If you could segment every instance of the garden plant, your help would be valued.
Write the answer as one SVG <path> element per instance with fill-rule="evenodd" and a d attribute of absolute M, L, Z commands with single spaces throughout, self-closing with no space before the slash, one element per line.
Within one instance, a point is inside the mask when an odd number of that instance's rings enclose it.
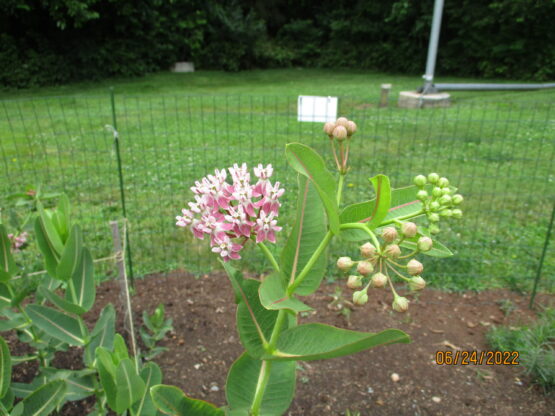
<path fill-rule="evenodd" d="M 387 176 L 380 174 L 368 179 L 374 191 L 374 199 L 342 207 L 343 186 L 349 171 L 349 153 L 357 142 L 353 137 L 357 128 L 355 123 L 343 117 L 324 125 L 335 164 L 336 175 L 328 170 L 322 157 L 309 147 L 299 143 L 287 144 L 285 153 L 288 163 L 298 174 L 298 193 L 296 218 L 279 256 L 266 243 L 275 243 L 282 228 L 278 223 L 281 196 L 285 191 L 278 182 L 272 183 L 273 166 L 259 165 L 253 169 L 254 179 L 246 164 L 237 165 L 204 177 L 193 186 L 194 199 L 177 219 L 177 225 L 191 230 L 195 237 L 209 240 L 212 252 L 219 256 L 231 282 L 237 305 L 237 330 L 245 351 L 232 365 L 227 378 L 226 389 L 227 406 L 222 408 L 188 397 L 176 387 L 161 385 L 151 388 L 152 399 L 162 413 L 174 415 L 282 415 L 288 410 L 295 391 L 297 361 L 321 360 L 349 355 L 382 345 L 411 342 L 409 336 L 396 328 L 376 333 L 359 332 L 317 323 L 298 323 L 299 314 L 313 309 L 300 299 L 313 293 L 319 288 L 327 270 L 326 250 L 333 238 L 340 238 L 346 244 L 359 244 L 361 257 L 354 260 L 345 256 L 337 259 L 337 266 L 344 274 L 354 270 L 347 279 L 347 286 L 353 290 L 353 304 L 362 305 L 368 302 L 370 288 L 389 288 L 393 294 L 392 309 L 404 313 L 409 307 L 409 299 L 397 292 L 394 282 L 406 283 L 409 291 L 420 291 L 427 284 L 422 277 L 423 265 L 414 257 L 421 255 L 447 257 L 453 254 L 436 239 L 442 220 L 463 216 L 459 206 L 463 200 L 446 178 L 434 173 L 416 176 L 412 186 L 393 189 Z M 241 258 L 241 252 L 247 244 L 256 245 L 268 259 L 274 271 L 260 280 L 247 278 L 230 263 Z"/>

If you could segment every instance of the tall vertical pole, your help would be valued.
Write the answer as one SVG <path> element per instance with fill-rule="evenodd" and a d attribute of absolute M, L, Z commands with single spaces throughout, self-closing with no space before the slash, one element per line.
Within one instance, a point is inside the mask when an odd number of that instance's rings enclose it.
<path fill-rule="evenodd" d="M 546 236 L 540 259 L 530 299 L 529 308 L 533 308 L 534 300 L 536 295 L 538 283 L 541 276 L 541 274 L 545 257 L 549 243 L 555 217 L 555 202 L 554 202 L 550 221 L 547 229 Z"/>
<path fill-rule="evenodd" d="M 431 28 L 427 59 L 425 74 L 422 76 L 425 81 L 423 88 L 423 94 L 435 92 L 433 84 L 439 39 L 443 10 L 444 0 L 435 0 L 434 7 L 432 24 Z"/>
<path fill-rule="evenodd" d="M 114 134 L 114 144 L 116 153 L 118 170 L 120 193 L 120 201 L 121 199 L 123 217 L 127 220 L 126 202 L 125 198 L 123 174 L 122 169 L 122 164 L 120 152 L 119 137 L 116 114 L 114 91 L 113 87 L 111 87 L 110 92 L 112 115 L 112 119 Z M 132 262 L 131 249 L 129 241 L 129 231 L 126 234 L 126 251 L 129 268 L 129 276 L 131 287 L 134 287 L 134 278 Z"/>

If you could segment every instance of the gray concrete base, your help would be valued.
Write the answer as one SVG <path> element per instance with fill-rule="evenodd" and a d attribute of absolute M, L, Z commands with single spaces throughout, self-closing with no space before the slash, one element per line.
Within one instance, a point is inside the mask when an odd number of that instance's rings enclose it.
<path fill-rule="evenodd" d="M 195 72 L 194 63 L 190 62 L 187 62 L 183 61 L 185 62 L 177 62 L 172 66 L 171 71 L 174 72 L 182 73 L 189 72 Z"/>
<path fill-rule="evenodd" d="M 439 93 L 427 94 L 425 95 L 417 92 L 411 91 L 402 91 L 399 96 L 398 107 L 405 108 L 425 108 L 446 107 L 450 107 L 450 95 L 447 93 Z"/>

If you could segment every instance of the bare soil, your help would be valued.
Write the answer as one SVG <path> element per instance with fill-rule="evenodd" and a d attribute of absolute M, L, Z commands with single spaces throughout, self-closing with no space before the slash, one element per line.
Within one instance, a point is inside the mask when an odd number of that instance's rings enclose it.
<path fill-rule="evenodd" d="M 309 415 L 341 415 L 348 410 L 365 415 L 555 415 L 555 394 L 547 395 L 526 376 L 519 365 L 437 365 L 436 351 L 488 351 L 485 333 L 494 325 L 519 325 L 531 322 L 536 317 L 527 307 L 528 298 L 506 290 L 493 290 L 476 293 L 449 293 L 428 288 L 411 302 L 409 312 L 402 314 L 391 312 L 390 293 L 382 290 L 370 291 L 370 303 L 360 308 L 349 304 L 350 291 L 341 284 L 324 284 L 315 294 L 303 300 L 317 311 L 301 318 L 301 322 L 315 321 L 356 330 L 376 332 L 388 328 L 399 328 L 411 335 L 412 343 L 378 348 L 351 356 L 329 360 L 300 363 L 295 398 L 287 414 L 292 416 Z M 165 384 L 177 385 L 192 397 L 201 398 L 220 406 L 225 404 L 225 379 L 229 367 L 242 351 L 235 327 L 235 305 L 227 277 L 219 272 L 196 279 L 186 273 L 177 271 L 166 276 L 154 275 L 136 282 L 136 295 L 132 298 L 135 324 L 140 326 L 142 310 L 152 311 L 160 303 L 165 304 L 167 316 L 173 319 L 174 330 L 161 344 L 169 349 L 154 359 L 163 370 Z M 87 316 L 88 324 L 92 326 L 101 308 L 109 302 L 118 305 L 119 329 L 123 331 L 123 313 L 119 287 L 116 282 L 106 282 L 98 288 L 96 306 Z M 74 349 L 58 356 L 55 364 L 62 368 L 81 368 L 81 351 Z M 36 371 L 36 364 L 29 363 L 14 367 L 14 381 L 30 382 Z M 86 415 L 93 402 L 89 400 L 65 406 L 61 414 L 68 416 Z M 13 336 L 8 336 L 13 354 L 21 354 L 23 346 Z M 551 295 L 540 295 L 539 303 L 555 305 L 555 297 Z M 346 299 L 341 297 L 333 302 L 337 286 L 341 288 Z M 348 316 L 343 312 L 345 307 L 353 311 Z"/>

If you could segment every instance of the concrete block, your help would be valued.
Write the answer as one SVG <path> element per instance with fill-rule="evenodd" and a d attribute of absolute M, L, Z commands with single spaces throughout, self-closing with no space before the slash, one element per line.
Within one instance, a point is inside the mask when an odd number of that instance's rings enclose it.
<path fill-rule="evenodd" d="M 450 96 L 448 93 L 444 93 L 422 94 L 417 92 L 411 91 L 403 91 L 399 93 L 398 107 L 404 108 L 425 108 L 448 107 L 450 106 Z"/>
<path fill-rule="evenodd" d="M 195 71 L 194 65 L 195 64 L 191 62 L 187 62 L 183 61 L 184 62 L 177 62 L 172 66 L 171 71 L 180 73 L 193 72 Z"/>

